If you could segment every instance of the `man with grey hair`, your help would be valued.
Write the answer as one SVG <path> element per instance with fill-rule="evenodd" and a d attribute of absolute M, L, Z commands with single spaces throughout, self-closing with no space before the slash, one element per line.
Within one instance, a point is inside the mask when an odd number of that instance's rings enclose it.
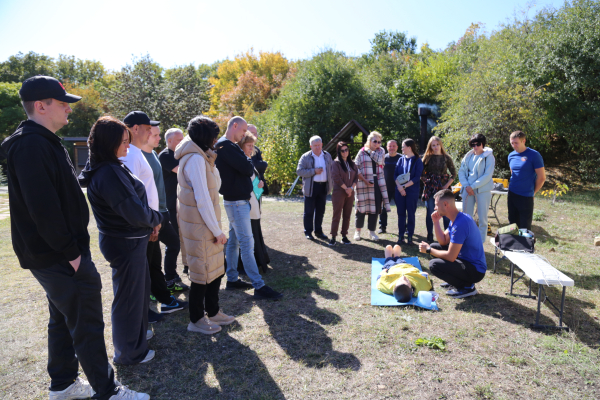
<path fill-rule="evenodd" d="M 302 188 L 304 196 L 304 229 L 305 237 L 310 240 L 314 240 L 312 233 L 314 229 L 315 237 L 325 240 L 329 240 L 322 230 L 322 223 L 326 205 L 326 201 L 327 195 L 331 193 L 333 189 L 333 181 L 331 173 L 332 163 L 332 158 L 330 154 L 322 149 L 323 145 L 322 140 L 319 136 L 312 136 L 309 141 L 311 150 L 302 155 L 298 163 L 297 170 L 297 175 L 302 178 L 303 184 Z"/>
<path fill-rule="evenodd" d="M 179 166 L 179 161 L 174 156 L 176 147 L 184 138 L 183 132 L 177 128 L 169 128 L 165 134 L 165 139 L 167 146 L 158 156 L 163 170 L 163 177 L 167 201 L 167 206 L 171 223 L 176 232 L 179 233 L 177 217 L 177 174 Z M 183 266 L 183 273 L 187 275 L 188 269 L 186 255 L 180 235 L 180 249 Z M 181 282 L 181 278 L 177 275 L 175 278 L 177 282 Z"/>

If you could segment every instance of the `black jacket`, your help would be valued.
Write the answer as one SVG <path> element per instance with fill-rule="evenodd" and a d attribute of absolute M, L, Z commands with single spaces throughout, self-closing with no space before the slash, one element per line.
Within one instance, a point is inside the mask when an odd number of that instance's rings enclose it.
<path fill-rule="evenodd" d="M 87 228 L 89 221 L 89 211 L 85 197 L 77 180 L 76 173 L 70 158 L 59 137 L 44 127 L 30 120 L 21 123 L 15 132 L 3 141 L 1 146 L 7 159 L 7 170 L 12 241 L 13 247 L 23 269 L 40 269 L 49 267 L 59 262 L 74 260 L 89 249 L 89 234 Z"/>
<path fill-rule="evenodd" d="M 146 236 L 151 233 L 152 228 L 162 223 L 162 214 L 151 209 L 148 205 L 146 191 L 143 183 L 131 173 L 127 167 L 114 162 L 102 162 L 91 166 L 89 160 L 79 177 L 79 181 L 83 187 L 87 187 L 87 193 L 99 231 L 105 235 L 123 238 L 134 238 Z"/>
<path fill-rule="evenodd" d="M 251 160 L 244 153 L 240 147 L 223 136 L 217 142 L 215 147 L 217 152 L 216 164 L 222 181 L 219 193 L 223 195 L 223 200 L 230 201 L 249 200 L 253 189 L 251 178 L 254 173 L 254 167 Z"/>

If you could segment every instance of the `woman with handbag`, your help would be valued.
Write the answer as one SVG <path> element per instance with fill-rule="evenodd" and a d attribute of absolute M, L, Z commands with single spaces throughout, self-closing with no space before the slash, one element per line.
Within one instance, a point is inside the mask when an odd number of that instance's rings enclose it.
<path fill-rule="evenodd" d="M 341 232 L 343 245 L 351 243 L 347 237 L 354 200 L 354 190 L 358 181 L 358 170 L 355 164 L 350 157 L 348 144 L 344 142 L 338 142 L 337 147 L 337 156 L 332 164 L 331 173 L 334 185 L 332 195 L 333 214 L 331 228 L 331 239 L 328 245 L 335 245 L 340 219 L 343 219 Z"/>
<path fill-rule="evenodd" d="M 384 173 L 384 165 L 385 151 L 381 148 L 382 138 L 381 134 L 377 132 L 371 132 L 364 147 L 360 149 L 354 161 L 358 169 L 358 179 L 356 195 L 356 205 L 355 230 L 354 240 L 358 241 L 361 237 L 361 230 L 364 225 L 365 215 L 368 215 L 368 229 L 370 232 L 370 239 L 376 241 L 380 239 L 375 232 L 378 216 L 381 212 L 382 206 L 390 213 L 391 209 L 389 203 L 387 190 Z"/>
<path fill-rule="evenodd" d="M 429 243 L 433 241 L 433 223 L 431 216 L 435 208 L 435 202 L 433 196 L 439 191 L 449 188 L 457 175 L 453 161 L 444 148 L 441 139 L 436 136 L 432 136 L 429 141 L 423 159 L 424 169 L 421 179 L 424 183 L 424 188 L 422 196 L 422 200 L 426 203 L 426 217 L 427 239 Z M 448 228 L 450 220 L 446 217 L 443 217 L 444 230 Z"/>
<path fill-rule="evenodd" d="M 270 260 L 264 240 L 261 225 L 261 203 L 264 183 L 260 178 L 260 174 L 255 167 L 254 173 L 251 177 L 255 190 L 251 192 L 250 204 L 251 208 L 250 212 L 251 224 L 251 228 L 254 239 L 254 256 L 259 270 L 263 273 L 267 272 Z M 251 158 L 256 152 L 255 142 L 256 138 L 252 133 L 246 132 L 238 144 L 244 152 L 246 156 Z M 238 263 L 238 272 L 245 274 L 240 252 Z"/>
<path fill-rule="evenodd" d="M 488 217 L 488 212 L 492 197 L 491 192 L 494 184 L 492 179 L 495 166 L 495 159 L 492 148 L 486 147 L 486 139 L 484 135 L 480 134 L 474 134 L 469 141 L 469 145 L 472 149 L 466 154 L 461 163 L 459 171 L 459 177 L 462 188 L 461 193 L 463 201 L 463 212 L 473 217 L 475 204 L 477 204 L 478 223 L 482 241 L 484 243 L 487 235 Z"/>
<path fill-rule="evenodd" d="M 395 169 L 394 178 L 396 182 L 395 199 L 398 216 L 398 224 L 399 230 L 397 243 L 400 245 L 405 244 L 404 237 L 405 233 L 408 233 L 407 244 L 412 245 L 413 243 L 412 239 L 415 227 L 415 216 L 420 188 L 420 180 L 423 170 L 423 163 L 418 154 L 415 141 L 411 139 L 405 139 L 402 143 L 401 148 L 403 155 L 398 162 Z"/>
<path fill-rule="evenodd" d="M 221 331 L 221 325 L 231 324 L 236 318 L 224 314 L 219 308 L 219 291 L 222 278 L 225 272 L 224 245 L 228 241 L 221 228 L 221 209 L 219 201 L 220 175 L 215 163 L 217 157 L 214 148 L 219 132 L 219 126 L 208 117 L 199 116 L 192 119 L 187 126 L 188 134 L 176 148 L 175 158 L 179 160 L 178 181 L 178 223 L 187 255 L 190 282 L 189 301 L 190 322 L 187 327 L 188 331 L 211 334 Z"/>

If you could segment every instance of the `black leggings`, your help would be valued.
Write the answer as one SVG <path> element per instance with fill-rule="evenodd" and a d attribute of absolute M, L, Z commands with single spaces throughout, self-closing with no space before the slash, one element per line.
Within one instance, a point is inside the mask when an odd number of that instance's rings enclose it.
<path fill-rule="evenodd" d="M 205 285 L 192 282 L 190 287 L 189 296 L 189 302 L 190 320 L 193 324 L 205 316 L 205 312 L 210 317 L 215 316 L 219 311 L 219 290 L 221 282 L 223 276 L 222 276 Z"/>
<path fill-rule="evenodd" d="M 469 287 L 475 283 L 479 282 L 484 278 L 485 274 L 478 271 L 474 265 L 466 260 L 462 260 L 458 258 L 453 262 L 438 258 L 432 258 L 429 263 L 429 267 L 431 274 L 448 283 L 458 289 Z M 442 246 L 438 243 L 431 243 L 430 248 L 438 250 L 447 250 L 449 246 Z"/>

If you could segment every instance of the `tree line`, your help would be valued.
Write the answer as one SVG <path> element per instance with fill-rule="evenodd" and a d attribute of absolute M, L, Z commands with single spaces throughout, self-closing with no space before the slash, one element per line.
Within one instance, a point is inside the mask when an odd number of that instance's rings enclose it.
<path fill-rule="evenodd" d="M 418 104 L 425 103 L 439 105 L 441 115 L 434 133 L 442 137 L 451 155 L 458 161 L 467 150 L 467 138 L 476 133 L 485 134 L 498 160 L 497 175 L 507 174 L 508 135 L 514 130 L 524 130 L 528 136 L 528 144 L 542 153 L 548 167 L 554 167 L 560 176 L 596 184 L 600 179 L 600 75 L 600 0 L 574 0 L 557 9 L 544 8 L 531 17 L 524 14 L 488 33 L 476 23 L 468 27 L 464 35 L 443 49 L 435 50 L 425 44 L 417 50 L 416 39 L 403 32 L 379 31 L 371 41 L 371 51 L 353 58 L 342 52 L 326 49 L 305 60 L 290 61 L 280 52 L 256 52 L 252 49 L 229 60 L 196 66 L 190 65 L 167 69 L 162 67 L 148 55 L 136 59 L 118 71 L 107 71 L 100 62 L 61 55 L 56 59 L 31 52 L 12 56 L 0 65 L 0 137 L 8 136 L 24 116 L 19 106 L 18 91 L 21 81 L 38 73 L 52 75 L 62 80 L 69 91 L 85 98 L 74 105 L 70 124 L 60 132 L 65 136 L 85 136 L 97 117 L 106 113 L 121 118 L 129 111 L 139 108 L 161 122 L 164 129 L 174 126 L 183 127 L 194 115 L 203 114 L 213 117 L 224 131 L 227 120 L 234 115 L 241 115 L 261 129 L 259 145 L 270 164 L 266 178 L 284 190 L 295 178 L 295 162 L 308 147 L 308 137 L 319 134 L 326 143 L 352 118 L 369 130 L 378 130 L 386 140 L 419 137 Z"/>

